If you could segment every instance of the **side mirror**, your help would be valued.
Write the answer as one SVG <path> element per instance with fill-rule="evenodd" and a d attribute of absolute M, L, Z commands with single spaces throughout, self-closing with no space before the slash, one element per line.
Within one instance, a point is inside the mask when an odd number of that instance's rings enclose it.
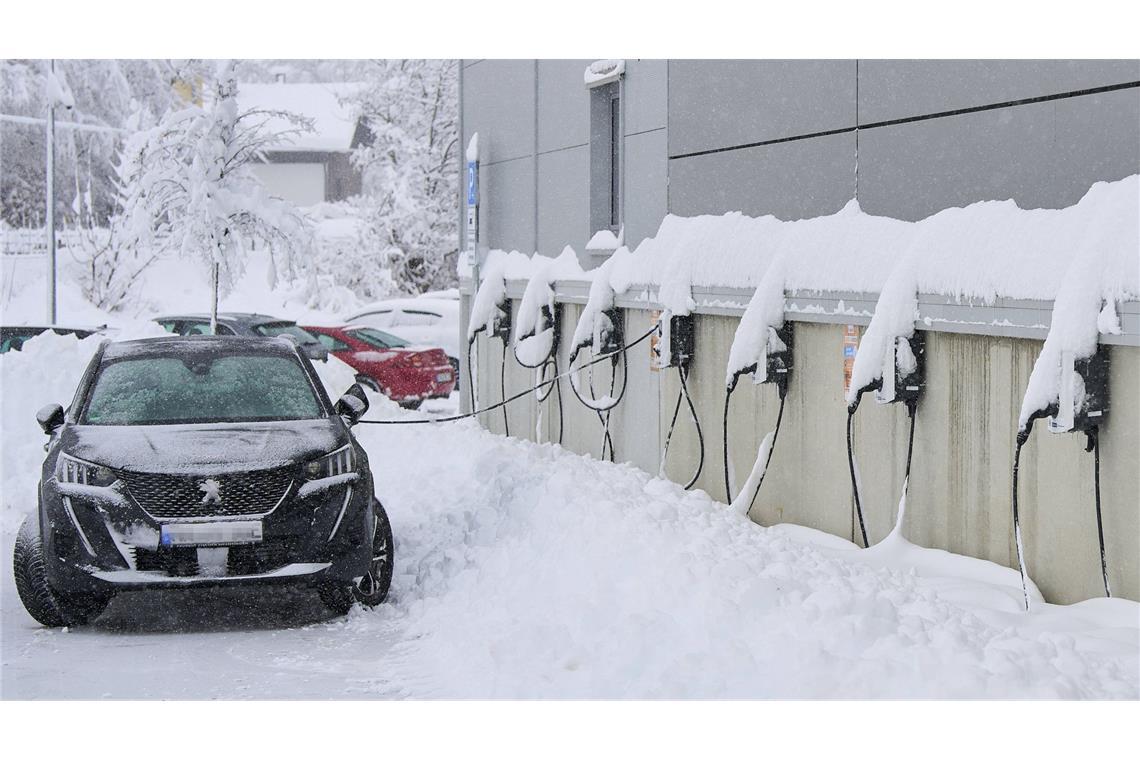
<path fill-rule="evenodd" d="M 43 430 L 45 434 L 50 435 L 65 422 L 65 414 L 61 405 L 57 404 L 49 404 L 38 411 L 36 415 L 37 422 Z"/>
<path fill-rule="evenodd" d="M 334 405 L 334 412 L 347 420 L 350 425 L 356 424 L 369 409 L 369 403 L 365 392 L 359 383 L 354 383 Z"/>

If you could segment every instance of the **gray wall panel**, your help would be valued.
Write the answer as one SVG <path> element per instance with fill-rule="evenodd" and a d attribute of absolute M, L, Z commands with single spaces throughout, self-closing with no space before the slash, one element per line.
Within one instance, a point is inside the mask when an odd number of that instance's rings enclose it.
<path fill-rule="evenodd" d="M 539 175 L 538 197 L 539 211 L 539 232 L 538 251 L 547 256 L 557 256 L 565 245 L 571 245 L 578 253 L 582 252 L 589 237 L 589 150 L 587 145 L 538 155 Z"/>
<path fill-rule="evenodd" d="M 923 218 L 944 208 L 967 205 L 976 201 L 1014 199 L 1022 208 L 1060 208 L 1077 202 L 1095 181 L 1120 179 L 1140 170 L 1140 90 L 1134 89 L 929 120 L 860 132 L 860 201 L 865 211 L 910 220 Z"/>
<path fill-rule="evenodd" d="M 538 101 L 539 107 L 538 148 L 540 152 L 577 145 L 587 144 L 589 140 L 589 102 L 588 91 L 584 83 L 584 72 L 590 60 L 539 60 L 538 65 Z"/>
<path fill-rule="evenodd" d="M 535 137 L 534 112 L 534 62 L 530 60 L 487 60 L 464 69 L 463 120 L 465 145 L 473 132 L 480 133 L 480 158 L 483 163 L 494 163 L 533 154 Z"/>
<path fill-rule="evenodd" d="M 855 61 L 669 61 L 668 71 L 669 153 L 675 155 L 851 126 L 855 123 Z"/>
<path fill-rule="evenodd" d="M 531 155 L 521 159 L 481 166 L 481 242 L 491 249 L 517 250 L 530 254 L 536 248 L 535 229 L 534 159 Z"/>
<path fill-rule="evenodd" d="M 791 142 L 669 161 L 669 212 L 680 215 L 722 214 L 728 211 L 739 211 L 755 216 L 771 213 L 782 219 L 798 219 L 834 213 L 854 196 L 855 141 L 852 133 Z"/>
<path fill-rule="evenodd" d="M 655 234 L 667 210 L 667 163 L 666 159 L 667 137 L 664 128 L 625 137 L 626 162 L 625 173 L 626 186 L 625 199 L 625 243 L 632 248 L 645 238 Z"/>
<path fill-rule="evenodd" d="M 1113 61 L 1029 60 L 1023 61 L 947 60 L 860 60 L 859 68 L 860 122 L 867 123 L 1054 94 L 1140 80 L 1140 61 Z"/>
<path fill-rule="evenodd" d="M 665 127 L 668 119 L 668 63 L 664 60 L 628 60 L 626 64 L 626 70 L 623 93 L 625 100 L 625 131 L 626 135 Z"/>

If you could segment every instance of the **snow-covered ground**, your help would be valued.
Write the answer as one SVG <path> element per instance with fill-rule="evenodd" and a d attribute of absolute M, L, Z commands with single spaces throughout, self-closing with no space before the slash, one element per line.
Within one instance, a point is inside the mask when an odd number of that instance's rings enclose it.
<path fill-rule="evenodd" d="M 1022 612 L 1020 578 L 1008 568 L 912 546 L 896 535 L 867 552 L 823 533 L 793 526 L 760 527 L 699 491 L 692 493 L 635 469 L 488 433 L 472 421 L 416 426 L 360 426 L 357 433 L 368 451 L 396 539 L 396 572 L 389 603 L 334 619 L 308 592 L 137 592 L 120 596 L 93 626 L 72 630 L 43 630 L 25 613 L 15 593 L 10 560 L 16 528 L 33 505 L 43 440 L 32 415 L 45 402 L 67 402 L 96 341 L 46 335 L 0 358 L 0 418 L 3 570 L 0 574 L 0 695 L 7 698 L 566 697 L 1140 697 L 1140 604 L 1102 598 L 1063 608 L 1038 601 L 1029 615 Z M 250 289 L 227 306 L 318 318 L 289 310 L 279 294 Z M 448 414 L 457 397 L 411 415 L 375 395 L 369 418 Z M 320 368 L 334 394 L 351 381 L 351 373 L 334 361 Z M 146 330 L 143 309 L 118 321 L 124 335 Z M 178 286 L 170 285 L 166 308 L 181 308 Z M 7 304 L 40 302 L 20 288 Z M 90 312 L 73 321 L 105 321 L 106 315 Z M 187 285 L 183 298 L 193 302 L 201 292 Z M 76 300 L 64 290 L 64 309 Z"/>
<path fill-rule="evenodd" d="M 397 565 L 390 603 L 333 619 L 306 593 L 137 592 L 119 597 L 94 626 L 67 631 L 43 630 L 27 616 L 16 597 L 9 560 L 18 513 L 27 509 L 36 478 L 35 467 L 4 473 L 4 561 L 2 588 L 2 691 L 7 698 L 538 697 L 1139 697 L 1140 604 L 1122 600 L 1094 600 L 1065 608 L 1037 603 L 1032 614 L 1021 613 L 1019 576 L 1006 568 L 911 546 L 899 538 L 871 552 L 803 527 L 759 527 L 700 492 L 688 492 L 628 466 L 604 463 L 552 446 L 501 438 L 469 421 L 436 425 L 358 427 L 377 476 L 378 495 L 390 513 L 396 538 Z M 32 358 L 53 356 L 59 370 L 73 371 L 78 340 L 58 338 L 13 356 L 0 358 L 5 385 L 45 382 Z M 31 459 L 43 438 L 14 433 L 29 410 L 4 408 L 5 463 L 15 447 Z M 376 395 L 369 418 L 406 415 Z"/>

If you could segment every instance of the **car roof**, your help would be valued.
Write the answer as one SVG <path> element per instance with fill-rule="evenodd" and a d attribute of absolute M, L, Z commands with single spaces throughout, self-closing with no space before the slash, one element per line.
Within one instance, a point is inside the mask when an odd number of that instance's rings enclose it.
<path fill-rule="evenodd" d="M 99 326 L 83 325 L 57 325 L 24 324 L 22 325 L 0 325 L 0 330 L 37 330 L 41 331 L 52 330 L 96 332 L 106 329 L 106 325 Z"/>
<path fill-rule="evenodd" d="M 218 312 L 218 322 L 236 323 L 252 326 L 271 323 L 286 323 L 295 324 L 294 320 L 256 313 L 238 312 Z M 165 315 L 154 317 L 152 321 L 192 319 L 197 320 L 210 320 L 210 314 L 181 314 Z"/>
<path fill-rule="evenodd" d="M 164 336 L 106 343 L 103 359 L 181 356 L 197 354 L 242 355 L 297 356 L 298 345 L 286 339 L 271 339 L 248 337 L 220 336 Z"/>
<path fill-rule="evenodd" d="M 459 309 L 459 302 L 451 299 L 419 297 L 417 298 L 389 299 L 368 304 L 356 310 L 350 321 L 361 315 L 384 309 L 398 309 L 410 311 L 424 311 L 433 310 L 438 311 L 442 314 L 457 314 Z"/>

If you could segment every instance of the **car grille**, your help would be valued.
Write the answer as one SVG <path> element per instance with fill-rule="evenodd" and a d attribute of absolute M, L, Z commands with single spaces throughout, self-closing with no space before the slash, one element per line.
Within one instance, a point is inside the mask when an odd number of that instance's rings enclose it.
<path fill-rule="evenodd" d="M 121 471 L 117 475 L 125 482 L 128 491 L 137 504 L 155 518 L 166 519 L 250 516 L 269 512 L 283 497 L 293 483 L 291 468 L 272 469 L 213 476 L 189 476 Z M 217 488 L 202 488 L 217 483 Z"/>
<path fill-rule="evenodd" d="M 286 538 L 275 538 L 252 544 L 228 546 L 227 575 L 233 576 L 266 573 L 284 566 L 296 552 L 295 542 Z M 199 572 L 196 549 L 192 547 L 161 547 L 154 549 L 130 547 L 135 566 L 138 571 L 161 572 L 174 577 L 197 576 Z"/>

